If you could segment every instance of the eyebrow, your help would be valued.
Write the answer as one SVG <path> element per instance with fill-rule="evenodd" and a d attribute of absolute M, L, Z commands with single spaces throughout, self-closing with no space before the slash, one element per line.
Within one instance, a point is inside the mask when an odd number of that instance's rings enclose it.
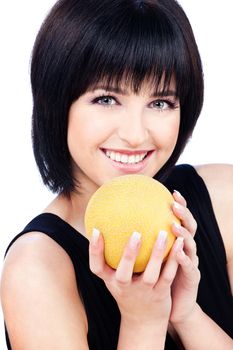
<path fill-rule="evenodd" d="M 119 87 L 109 86 L 99 85 L 92 87 L 91 91 L 100 90 L 104 90 L 108 92 L 112 92 L 114 93 L 128 96 L 129 94 L 130 93 L 126 90 Z M 172 96 L 177 97 L 177 94 L 175 90 L 166 90 L 164 91 L 159 91 L 152 93 L 150 97 L 159 97 Z"/>

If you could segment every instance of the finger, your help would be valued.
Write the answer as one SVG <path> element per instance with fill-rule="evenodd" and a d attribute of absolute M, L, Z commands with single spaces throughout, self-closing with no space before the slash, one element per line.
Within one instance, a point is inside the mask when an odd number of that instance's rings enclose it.
<path fill-rule="evenodd" d="M 195 235 L 197 227 L 197 225 L 196 221 L 191 213 L 188 208 L 175 201 L 172 207 L 174 214 L 181 220 L 182 224 L 190 233 L 193 237 Z"/>
<path fill-rule="evenodd" d="M 106 281 L 109 280 L 114 272 L 111 268 L 107 265 L 106 264 L 104 256 L 104 242 L 103 237 L 97 229 L 93 229 L 93 231 L 89 246 L 89 262 L 90 270 L 99 277 Z"/>
<path fill-rule="evenodd" d="M 184 241 L 183 237 L 178 237 L 173 245 L 173 246 L 166 262 L 163 269 L 159 280 L 157 285 L 159 289 L 160 287 L 160 292 L 163 293 L 170 288 L 171 285 L 176 275 L 178 267 L 177 254 L 178 252 L 182 250 L 184 242 Z"/>
<path fill-rule="evenodd" d="M 175 200 L 176 201 L 180 204 L 184 206 L 185 207 L 187 207 L 187 203 L 185 199 L 181 194 L 179 191 L 175 190 L 174 189 L 173 196 Z"/>
<path fill-rule="evenodd" d="M 192 261 L 195 262 L 197 257 L 196 255 L 197 251 L 196 244 L 192 236 L 187 229 L 175 222 L 175 223 L 172 224 L 172 232 L 178 237 L 183 237 L 184 239 L 184 249 L 185 253 L 189 256 Z"/>
<path fill-rule="evenodd" d="M 200 279 L 200 272 L 196 264 L 193 264 L 191 260 L 185 253 L 183 250 L 179 250 L 181 251 L 177 252 L 177 260 L 181 268 L 183 274 L 186 280 L 186 288 L 188 288 L 192 289 L 194 285 L 196 285 L 199 283 Z"/>
<path fill-rule="evenodd" d="M 167 244 L 167 232 L 165 231 L 160 231 L 157 239 L 154 246 L 148 263 L 144 272 L 141 276 L 141 280 L 145 285 L 153 287 L 156 283 L 159 277 L 165 251 Z"/>
<path fill-rule="evenodd" d="M 115 277 L 117 282 L 121 284 L 128 284 L 132 281 L 133 270 L 136 258 L 139 251 L 141 240 L 141 234 L 137 232 L 134 232 L 130 238 L 130 239 L 125 248 L 121 259 L 117 268 Z"/>

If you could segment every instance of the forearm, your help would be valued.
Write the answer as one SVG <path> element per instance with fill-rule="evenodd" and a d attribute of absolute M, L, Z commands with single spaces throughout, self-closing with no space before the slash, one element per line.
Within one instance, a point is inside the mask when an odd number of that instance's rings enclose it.
<path fill-rule="evenodd" d="M 173 324 L 174 327 L 180 338 L 183 345 L 186 350 L 217 350 L 221 349 L 228 350 L 233 350 L 233 341 L 213 320 L 204 313 L 197 304 L 195 311 L 191 317 L 184 323 L 177 324 Z"/>
<path fill-rule="evenodd" d="M 153 349 L 160 350 L 164 350 L 167 327 L 167 324 L 157 326 L 155 325 L 146 325 L 141 322 L 137 324 L 131 324 L 123 320 L 122 319 L 121 323 L 117 350 L 155 350 Z"/>

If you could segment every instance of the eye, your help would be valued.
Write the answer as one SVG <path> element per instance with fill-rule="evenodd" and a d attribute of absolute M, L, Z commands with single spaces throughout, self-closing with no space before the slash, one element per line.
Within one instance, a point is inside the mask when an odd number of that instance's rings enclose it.
<path fill-rule="evenodd" d="M 100 105 L 107 106 L 112 106 L 117 104 L 116 99 L 114 97 L 106 95 L 107 96 L 104 96 L 98 97 L 94 99 L 93 103 L 96 103 Z"/>
<path fill-rule="evenodd" d="M 151 107 L 156 109 L 159 110 L 174 109 L 176 105 L 177 104 L 173 101 L 168 100 L 164 100 L 160 99 L 162 100 L 157 100 L 153 101 L 150 105 Z"/>

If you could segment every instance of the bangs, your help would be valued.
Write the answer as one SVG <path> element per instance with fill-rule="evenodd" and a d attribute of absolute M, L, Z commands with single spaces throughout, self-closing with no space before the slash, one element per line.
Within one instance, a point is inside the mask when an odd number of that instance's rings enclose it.
<path fill-rule="evenodd" d="M 78 183 L 73 174 L 73 164 L 67 143 L 68 124 L 70 107 L 74 101 L 86 92 L 100 85 L 108 90 L 109 87 L 130 90 L 137 94 L 145 86 L 151 90 L 151 95 L 168 95 L 170 88 L 178 99 L 181 107 L 180 116 L 180 128 L 176 145 L 172 154 L 156 175 L 156 179 L 163 179 L 175 164 L 183 150 L 192 133 L 202 108 L 204 87 L 202 65 L 201 60 L 191 26 L 184 12 L 176 0 L 58 0 L 45 20 L 37 36 L 33 49 L 31 64 L 31 81 L 33 101 L 32 135 L 34 155 L 44 183 L 55 193 L 63 193 L 67 195 L 78 188 Z"/>
<path fill-rule="evenodd" d="M 98 18 L 99 25 L 93 33 L 93 26 L 85 36 L 87 43 L 83 61 L 83 67 L 79 67 L 78 71 L 83 73 L 78 75 L 78 88 L 83 87 L 81 93 L 94 88 L 101 82 L 107 88 L 110 86 L 118 87 L 123 86 L 136 93 L 140 91 L 142 84 L 149 84 L 149 87 L 155 92 L 166 93 L 169 89 L 172 78 L 175 83 L 176 96 L 184 98 L 187 92 L 186 87 L 190 85 L 189 66 L 189 59 L 187 56 L 187 51 L 181 31 L 175 19 L 171 23 L 171 17 L 155 6 L 151 8 L 145 5 L 140 7 L 135 7 L 133 12 L 129 5 L 123 11 L 115 12 L 113 18 L 108 18 L 107 14 L 104 24 Z M 96 38 L 94 40 L 88 40 L 88 36 Z"/>

